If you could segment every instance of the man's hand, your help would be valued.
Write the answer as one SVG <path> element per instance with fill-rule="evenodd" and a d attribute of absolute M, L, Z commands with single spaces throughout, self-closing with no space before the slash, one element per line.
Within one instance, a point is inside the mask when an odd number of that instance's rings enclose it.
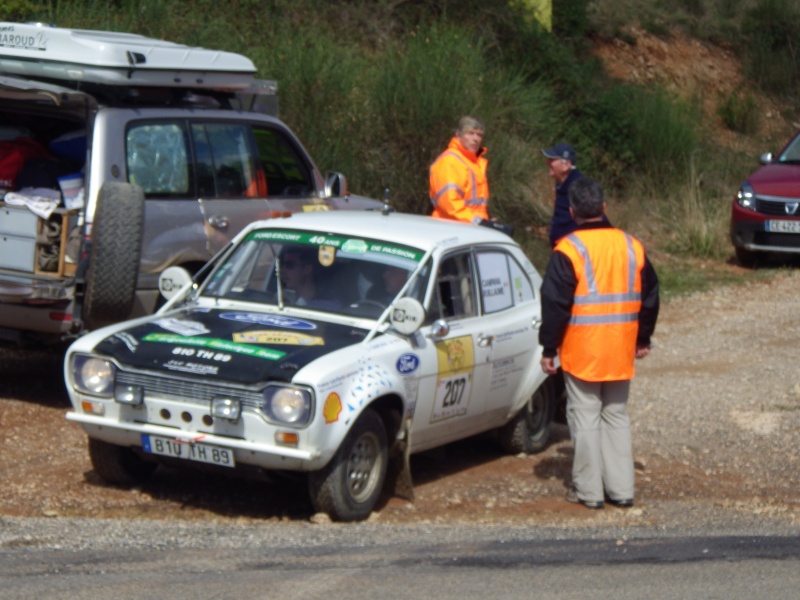
<path fill-rule="evenodd" d="M 635 355 L 636 359 L 639 359 L 644 358 L 649 355 L 650 351 L 650 347 L 648 346 L 637 346 Z"/>
<path fill-rule="evenodd" d="M 557 369 L 555 365 L 555 357 L 542 357 L 540 362 L 542 369 L 545 373 L 549 375 L 553 375 L 557 374 Z"/>

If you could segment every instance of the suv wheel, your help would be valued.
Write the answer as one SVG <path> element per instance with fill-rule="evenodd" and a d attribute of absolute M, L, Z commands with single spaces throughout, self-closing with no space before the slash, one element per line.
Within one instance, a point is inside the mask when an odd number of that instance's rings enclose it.
<path fill-rule="evenodd" d="M 141 188 L 126 183 L 106 182 L 100 190 L 91 233 L 91 253 L 84 300 L 83 319 L 88 329 L 93 329 L 128 318 L 131 312 L 138 276 L 144 216 L 144 196 Z"/>

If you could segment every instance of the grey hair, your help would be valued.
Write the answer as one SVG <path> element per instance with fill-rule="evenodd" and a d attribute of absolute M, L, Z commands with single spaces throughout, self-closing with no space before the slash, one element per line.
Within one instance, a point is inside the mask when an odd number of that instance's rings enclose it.
<path fill-rule="evenodd" d="M 468 116 L 463 116 L 459 119 L 457 127 L 457 133 L 462 133 L 469 130 L 474 130 L 485 131 L 485 126 L 483 122 L 480 118 L 472 116 L 466 115 Z"/>
<path fill-rule="evenodd" d="M 575 214 L 575 216 L 584 219 L 589 219 L 598 217 L 602 215 L 604 210 L 604 198 L 601 186 L 595 180 L 584 177 L 572 183 L 569 188 L 568 193 L 569 203 Z"/>

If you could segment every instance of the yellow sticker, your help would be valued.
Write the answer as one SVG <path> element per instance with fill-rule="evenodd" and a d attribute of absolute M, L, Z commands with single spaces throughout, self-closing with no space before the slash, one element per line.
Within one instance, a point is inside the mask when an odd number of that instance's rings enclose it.
<path fill-rule="evenodd" d="M 342 404 L 339 395 L 333 392 L 326 398 L 323 409 L 323 414 L 326 424 L 329 424 L 338 421 L 339 416 L 342 411 Z"/>
<path fill-rule="evenodd" d="M 320 264 L 325 267 L 328 267 L 332 265 L 334 261 L 336 248 L 332 246 L 320 246 L 318 253 L 318 259 Z"/>
<path fill-rule="evenodd" d="M 472 371 L 474 366 L 474 352 L 472 336 L 467 335 L 436 343 L 436 347 L 438 362 L 438 370 L 439 376 L 450 375 L 460 373 L 466 373 Z"/>
<path fill-rule="evenodd" d="M 324 339 L 317 336 L 312 336 L 300 333 L 282 331 L 261 330 L 257 331 L 253 331 L 237 333 L 233 333 L 233 341 L 243 343 L 273 344 L 278 345 L 294 345 L 303 346 L 324 345 Z"/>
<path fill-rule="evenodd" d="M 303 212 L 312 212 L 327 211 L 331 209 L 325 204 L 314 204 L 310 205 L 303 205 Z"/>

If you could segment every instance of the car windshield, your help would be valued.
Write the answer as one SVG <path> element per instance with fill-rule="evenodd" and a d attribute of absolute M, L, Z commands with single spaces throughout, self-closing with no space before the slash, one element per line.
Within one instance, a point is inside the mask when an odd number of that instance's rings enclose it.
<path fill-rule="evenodd" d="M 797 135 L 786 147 L 781 153 L 778 159 L 778 162 L 785 163 L 800 163 L 800 135 Z"/>
<path fill-rule="evenodd" d="M 213 273 L 200 292 L 200 296 L 286 306 L 297 306 L 320 311 L 370 318 L 378 318 L 397 296 L 408 296 L 423 300 L 427 269 L 421 269 L 419 274 L 412 278 L 424 256 L 424 252 L 415 248 L 368 238 L 346 236 L 309 231 L 262 229 L 251 232 Z"/>

